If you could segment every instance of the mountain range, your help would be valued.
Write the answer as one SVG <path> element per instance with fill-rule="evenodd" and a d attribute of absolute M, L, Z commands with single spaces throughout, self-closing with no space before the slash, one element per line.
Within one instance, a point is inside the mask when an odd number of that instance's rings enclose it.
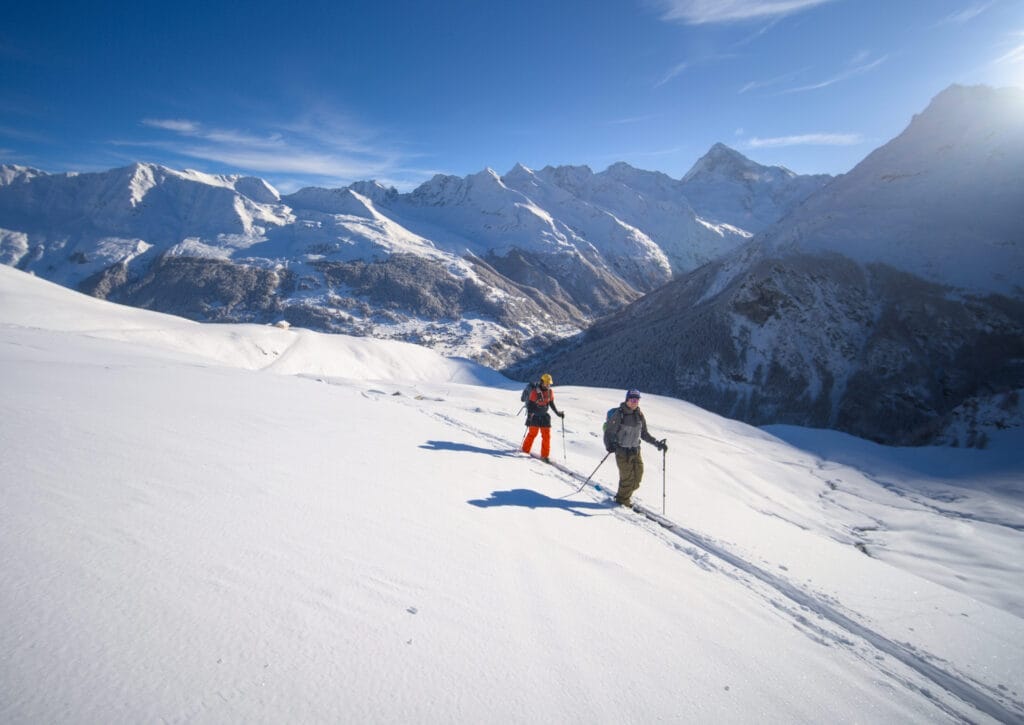
<path fill-rule="evenodd" d="M 515 167 L 502 176 L 490 169 L 465 177 L 439 175 L 406 194 L 369 180 L 338 189 L 308 188 L 283 196 L 261 178 L 174 170 L 144 163 L 100 173 L 53 174 L 18 166 L 0 166 L 0 261 L 98 297 L 206 321 L 278 322 L 320 330 L 408 340 L 524 376 L 550 369 L 560 382 L 642 388 L 691 400 L 714 411 L 756 423 L 781 422 L 836 428 L 887 443 L 983 443 L 966 410 L 1014 409 L 1005 399 L 1024 386 L 1024 290 L 1024 94 L 1018 89 L 952 86 L 937 97 L 901 134 L 840 177 L 799 175 L 780 167 L 765 167 L 717 143 L 680 179 L 618 163 L 597 174 L 585 166 Z M 955 418 L 963 434 L 951 439 L 947 424 Z"/>
<path fill-rule="evenodd" d="M 465 177 L 439 175 L 407 194 L 369 180 L 338 189 L 306 188 L 284 197 L 260 178 L 220 176 L 141 163 L 101 173 L 49 174 L 23 167 L 0 166 L 0 261 L 95 296 L 206 321 L 288 322 L 313 329 L 408 340 L 500 367 L 586 328 L 594 320 L 742 244 L 772 220 L 781 217 L 829 179 L 757 165 L 725 146 L 716 145 L 695 166 L 691 178 L 679 180 L 619 163 L 598 174 L 585 167 L 547 167 L 536 172 L 519 164 L 502 177 L 490 169 Z M 687 202 L 688 194 L 718 200 L 715 209 L 704 215 Z"/>

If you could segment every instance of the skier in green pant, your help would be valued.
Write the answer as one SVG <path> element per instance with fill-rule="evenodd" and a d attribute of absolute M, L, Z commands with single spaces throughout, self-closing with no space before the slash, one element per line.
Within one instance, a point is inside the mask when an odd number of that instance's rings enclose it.
<path fill-rule="evenodd" d="M 639 488 L 643 475 L 644 466 L 640 450 L 640 440 L 646 441 L 662 451 L 667 451 L 667 442 L 663 439 L 659 441 L 649 434 L 644 415 L 639 407 L 640 393 L 633 388 L 626 392 L 626 399 L 618 408 L 613 410 L 607 420 L 604 432 L 604 442 L 606 450 L 610 453 L 614 452 L 619 472 L 619 483 L 615 501 L 621 505 L 632 506 L 631 496 Z"/>

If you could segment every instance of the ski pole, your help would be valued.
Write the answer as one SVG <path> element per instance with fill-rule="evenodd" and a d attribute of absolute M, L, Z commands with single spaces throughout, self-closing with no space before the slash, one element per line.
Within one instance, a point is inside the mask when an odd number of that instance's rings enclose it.
<path fill-rule="evenodd" d="M 609 451 L 590 475 L 577 490 L 576 493 L 579 493 L 591 479 L 595 475 L 597 471 L 605 461 L 612 453 Z"/>
<path fill-rule="evenodd" d="M 564 412 L 561 418 L 562 435 L 563 443 L 563 461 L 567 464 L 567 457 L 565 437 Z"/>
<path fill-rule="evenodd" d="M 665 515 L 665 511 L 666 487 L 665 483 L 666 481 L 666 463 L 667 449 L 662 449 L 663 457 L 663 501 L 662 514 Z"/>

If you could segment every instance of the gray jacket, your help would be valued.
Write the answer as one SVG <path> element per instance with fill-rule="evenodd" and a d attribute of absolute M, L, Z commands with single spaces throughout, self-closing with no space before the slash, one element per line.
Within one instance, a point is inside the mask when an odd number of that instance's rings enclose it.
<path fill-rule="evenodd" d="M 606 450 L 610 452 L 617 448 L 638 449 L 641 439 L 656 446 L 659 442 L 648 432 L 646 420 L 639 407 L 632 411 L 624 401 L 607 420 L 604 432 L 604 442 Z"/>

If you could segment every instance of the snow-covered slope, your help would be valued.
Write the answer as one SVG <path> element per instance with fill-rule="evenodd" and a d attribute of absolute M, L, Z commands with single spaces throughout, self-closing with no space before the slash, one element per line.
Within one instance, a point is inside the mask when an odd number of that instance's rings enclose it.
<path fill-rule="evenodd" d="M 841 176 L 766 233 L 767 242 L 780 251 L 836 251 L 862 262 L 882 262 L 935 282 L 968 289 L 975 293 L 1024 294 L 1024 89 L 952 86 L 938 95 L 902 134 L 872 153 L 849 173 Z"/>
<path fill-rule="evenodd" d="M 560 221 L 569 233 L 579 237 L 583 243 L 592 247 L 603 257 L 609 260 L 618 274 L 638 289 L 648 290 L 670 279 L 673 271 L 663 249 L 644 232 L 622 220 L 606 208 L 592 204 L 520 164 L 502 178 L 504 184 L 521 192 Z"/>
<path fill-rule="evenodd" d="M 658 172 L 641 171 L 623 163 L 618 163 L 595 175 L 588 167 L 547 167 L 536 174 L 539 178 L 593 207 L 603 209 L 655 240 L 669 261 L 675 274 L 685 273 L 737 247 L 751 237 L 750 232 L 728 224 L 715 224 L 701 218 L 688 201 L 680 182 Z"/>
<path fill-rule="evenodd" d="M 651 429 L 671 443 L 663 475 L 653 448 L 639 500 L 666 515 L 665 527 L 637 513 L 609 508 L 604 495 L 549 466 L 513 453 L 522 431 L 516 384 L 416 347 L 250 326 L 204 326 L 82 297 L 12 269 L 0 268 L 0 517 L 1 719 L 6 722 L 221 721 L 272 722 L 594 722 L 651 721 L 1010 722 L 1024 718 L 1024 589 L 1019 553 L 1024 520 L 1020 432 L 1004 433 L 989 450 L 898 451 L 822 432 L 786 429 L 773 436 L 670 399 L 644 395 Z M 602 458 L 598 422 L 622 391 L 557 386 L 555 395 L 568 416 L 555 456 L 586 476 Z M 593 480 L 612 486 L 614 470 L 606 463 Z"/>
<path fill-rule="evenodd" d="M 495 371 L 466 360 L 449 359 L 423 347 L 393 341 L 357 338 L 261 325 L 205 325 L 173 316 L 127 306 L 117 305 L 47 284 L 29 275 L 4 267 L 0 298 L 4 324 L 69 333 L 131 345 L 135 349 L 147 349 L 153 354 L 188 357 L 209 364 L 289 374 L 320 375 L 369 382 L 399 378 L 412 383 L 426 381 L 437 382 L 445 380 L 469 384 L 508 385 L 508 380 Z"/>

